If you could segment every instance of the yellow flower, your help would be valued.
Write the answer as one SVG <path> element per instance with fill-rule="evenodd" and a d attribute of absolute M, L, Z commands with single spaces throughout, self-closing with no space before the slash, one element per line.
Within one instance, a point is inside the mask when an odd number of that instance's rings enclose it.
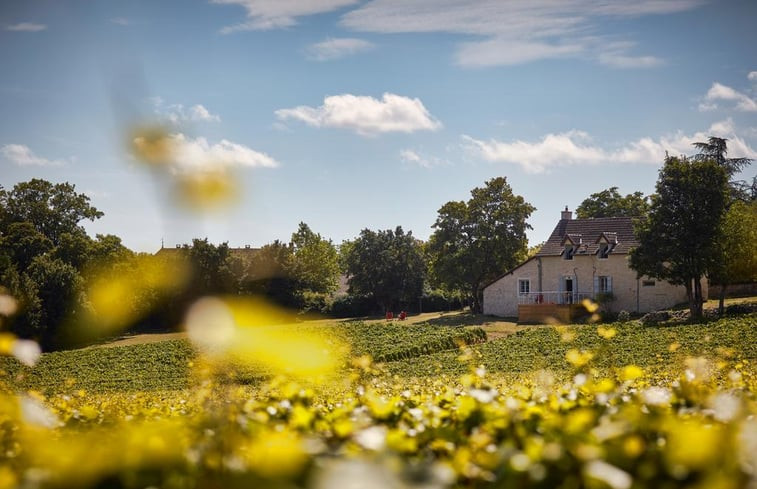
<path fill-rule="evenodd" d="M 307 456 L 303 449 L 300 439 L 293 433 L 285 431 L 280 432 L 267 430 L 259 434 L 257 438 L 242 448 L 242 452 L 247 465 L 250 469 L 264 477 L 272 479 L 282 477 L 291 478 L 297 476 L 307 461 Z"/>
<path fill-rule="evenodd" d="M 637 379 L 644 375 L 644 371 L 639 367 L 635 365 L 629 365 L 624 367 L 621 371 L 620 375 L 620 379 L 624 381 L 629 381 Z"/>
<path fill-rule="evenodd" d="M 674 470 L 680 466 L 689 470 L 703 468 L 717 463 L 718 455 L 722 453 L 722 429 L 717 424 L 708 425 L 693 421 L 685 422 L 675 421 L 670 424 L 668 440 L 665 454 L 668 462 Z"/>
<path fill-rule="evenodd" d="M 593 353 L 585 351 L 582 352 L 576 349 L 571 349 L 566 352 L 566 359 L 569 363 L 575 367 L 579 368 L 585 365 L 594 357 Z"/>
<path fill-rule="evenodd" d="M 617 331 L 615 328 L 609 327 L 605 327 L 601 326 L 596 329 L 599 335 L 599 336 L 607 340 L 611 339 L 617 335 Z"/>

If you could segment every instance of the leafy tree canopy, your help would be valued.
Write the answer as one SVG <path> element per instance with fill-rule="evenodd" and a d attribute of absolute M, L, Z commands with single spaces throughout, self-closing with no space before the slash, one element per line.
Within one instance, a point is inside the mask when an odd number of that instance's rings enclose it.
<path fill-rule="evenodd" d="M 191 245 L 183 245 L 183 249 L 187 252 L 193 275 L 192 286 L 193 292 L 197 295 L 225 293 L 236 293 L 238 289 L 238 281 L 232 269 L 237 268 L 226 241 L 219 245 L 215 245 L 205 239 L 193 239 Z"/>
<path fill-rule="evenodd" d="M 313 292 L 330 293 L 336 290 L 340 273 L 338 252 L 332 242 L 323 238 L 318 234 L 314 233 L 306 223 L 300 222 L 297 231 L 290 237 L 293 245 L 293 255 L 291 275 L 301 289 L 308 290 Z"/>
<path fill-rule="evenodd" d="M 370 294 L 378 305 L 389 311 L 396 306 L 416 301 L 422 294 L 425 275 L 425 264 L 421 243 L 412 236 L 412 232 L 406 232 L 399 226 L 394 229 L 374 231 L 365 228 L 354 241 L 342 245 L 341 250 L 348 277 L 351 294 Z"/>
<path fill-rule="evenodd" d="M 724 302 L 727 285 L 738 283 L 757 282 L 757 253 L 755 253 L 755 243 L 757 243 L 757 201 L 746 202 L 736 201 L 730 207 L 723 218 L 722 235 L 718 241 L 721 261 L 717 267 L 710 274 L 711 281 L 721 285 L 720 306 L 721 316 L 724 310 Z"/>
<path fill-rule="evenodd" d="M 623 196 L 618 192 L 618 187 L 613 187 L 593 194 L 582 202 L 576 209 L 577 218 L 627 217 L 640 217 L 645 215 L 649 209 L 648 199 L 639 191 Z"/>
<path fill-rule="evenodd" d="M 692 317 L 700 317 L 702 310 L 701 278 L 717 269 L 719 257 L 719 240 L 721 236 L 722 221 L 726 208 L 728 192 L 728 180 L 726 170 L 714 160 L 700 159 L 688 159 L 684 157 L 668 157 L 659 175 L 648 216 L 640 220 L 636 230 L 640 245 L 631 252 L 630 265 L 640 276 L 645 275 L 687 287 Z"/>
<path fill-rule="evenodd" d="M 52 242 L 35 228 L 30 222 L 15 222 L 10 224 L 0 236 L 0 247 L 10 259 L 9 267 L 12 263 L 19 272 L 25 271 L 29 266 L 34 258 L 47 252 L 53 248 Z"/>
<path fill-rule="evenodd" d="M 527 250 L 526 230 L 531 228 L 526 221 L 535 209 L 520 196 L 514 194 L 505 177 L 498 177 L 485 182 L 484 187 L 472 189 L 469 201 L 449 201 L 439 209 L 434 232 L 429 241 L 428 247 L 434 279 L 448 289 L 464 290 L 469 296 L 475 311 L 481 311 L 483 285 L 525 258 Z"/>
<path fill-rule="evenodd" d="M 744 157 L 728 158 L 727 139 L 710 136 L 706 142 L 696 142 L 692 144 L 700 151 L 693 158 L 699 160 L 713 160 L 725 170 L 729 179 L 733 179 L 733 177 L 752 163 L 752 159 Z M 740 200 L 747 202 L 757 199 L 757 175 L 750 182 L 743 180 L 731 180 L 730 185 L 731 201 Z"/>
<path fill-rule="evenodd" d="M 696 142 L 692 145 L 700 151 L 693 158 L 700 160 L 705 160 L 709 159 L 713 160 L 719 165 L 725 169 L 728 178 L 732 178 L 734 175 L 742 170 L 753 161 L 749 158 L 742 157 L 732 158 L 728 158 L 727 139 L 710 136 L 707 142 Z"/>
<path fill-rule="evenodd" d="M 74 185 L 69 183 L 54 184 L 43 179 L 33 179 L 27 182 L 18 183 L 9 191 L 0 191 L 0 214 L 3 229 L 15 222 L 29 222 L 43 235 L 55 245 L 59 244 L 61 237 L 64 233 L 75 233 L 84 229 L 78 224 L 85 219 L 94 220 L 102 217 L 103 213 L 91 206 L 89 197 L 81 193 L 76 193 Z"/>

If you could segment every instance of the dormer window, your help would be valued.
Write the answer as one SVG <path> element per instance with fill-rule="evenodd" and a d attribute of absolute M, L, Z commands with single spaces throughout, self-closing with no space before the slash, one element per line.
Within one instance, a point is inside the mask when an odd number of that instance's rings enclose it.
<path fill-rule="evenodd" d="M 566 260 L 572 260 L 575 253 L 575 246 L 572 244 L 566 243 L 565 246 L 563 253 L 563 258 Z"/>
<path fill-rule="evenodd" d="M 609 244 L 607 243 L 601 243 L 599 246 L 598 251 L 598 255 L 599 259 L 607 259 L 609 254 L 610 248 Z"/>
<path fill-rule="evenodd" d="M 575 241 L 571 236 L 567 235 L 563 239 L 562 243 L 564 247 L 562 254 L 563 259 L 568 260 L 572 260 L 574 254 L 578 251 L 578 246 L 581 242 L 580 237 L 576 237 Z"/>
<path fill-rule="evenodd" d="M 600 259 L 607 259 L 610 253 L 618 242 L 616 233 L 606 233 L 602 232 L 599 236 L 595 243 L 597 244 L 597 254 Z"/>

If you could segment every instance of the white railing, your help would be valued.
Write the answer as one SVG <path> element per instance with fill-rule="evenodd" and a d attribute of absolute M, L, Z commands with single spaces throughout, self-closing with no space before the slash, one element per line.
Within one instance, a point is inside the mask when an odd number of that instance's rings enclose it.
<path fill-rule="evenodd" d="M 545 291 L 543 292 L 535 292 L 518 294 L 518 304 L 578 304 L 585 299 L 591 299 L 593 294 L 564 291 Z"/>

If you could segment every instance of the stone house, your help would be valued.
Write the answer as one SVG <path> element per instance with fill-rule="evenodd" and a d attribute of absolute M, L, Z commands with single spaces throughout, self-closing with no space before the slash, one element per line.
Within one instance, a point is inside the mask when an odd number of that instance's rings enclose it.
<path fill-rule="evenodd" d="M 552 318 L 566 323 L 578 312 L 584 299 L 591 299 L 601 304 L 604 310 L 612 312 L 627 311 L 633 313 L 642 313 L 667 308 L 687 301 L 685 287 L 645 277 L 637 278 L 636 272 L 628 267 L 629 251 L 639 244 L 634 235 L 632 219 L 627 217 L 574 219 L 567 206 L 551 235 L 539 252 L 523 263 L 499 277 L 483 289 L 483 310 L 485 314 L 507 317 L 516 317 L 523 322 L 545 322 Z"/>

